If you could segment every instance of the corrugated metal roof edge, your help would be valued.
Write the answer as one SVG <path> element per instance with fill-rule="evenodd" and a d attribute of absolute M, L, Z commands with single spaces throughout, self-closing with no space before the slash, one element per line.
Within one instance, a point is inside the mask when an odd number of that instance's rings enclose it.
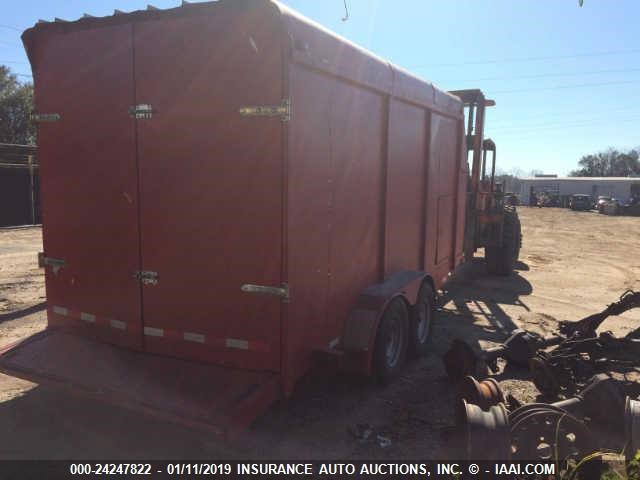
<path fill-rule="evenodd" d="M 377 55 L 363 47 L 345 38 L 292 9 L 276 0 L 221 0 L 217 1 L 191 3 L 183 2 L 181 6 L 167 9 L 160 9 L 150 6 L 145 10 L 137 10 L 125 13 L 115 10 L 113 16 L 95 17 L 86 14 L 74 21 L 66 21 L 58 19 L 52 22 L 39 21 L 33 26 L 23 32 L 22 37 L 28 55 L 29 51 L 28 44 L 29 38 L 34 32 L 51 28 L 64 28 L 114 23 L 125 23 L 130 20 L 141 20 L 171 15 L 193 9 L 205 9 L 218 4 L 232 4 L 241 8 L 243 4 L 248 6 L 252 3 L 270 4 L 278 10 L 282 18 L 304 23 L 348 46 L 361 55 L 368 58 L 389 69 L 390 77 L 390 89 L 389 93 L 393 92 L 397 83 L 396 79 L 401 76 L 410 81 L 403 86 L 405 91 L 413 90 L 412 95 L 414 100 L 421 96 L 421 100 L 427 100 L 427 92 L 433 92 L 429 95 L 429 102 L 453 111 L 462 114 L 462 103 L 459 98 L 406 70 Z M 424 87 L 426 91 L 421 93 L 418 87 Z M 446 106 L 440 103 L 446 99 Z"/>
<path fill-rule="evenodd" d="M 332 38 L 349 46 L 356 50 L 361 54 L 370 58 L 380 63 L 388 66 L 394 76 L 402 75 L 420 83 L 427 87 L 435 89 L 439 93 L 444 95 L 462 108 L 462 101 L 456 96 L 436 86 L 431 82 L 418 76 L 415 74 L 381 57 L 362 46 L 357 44 L 294 10 L 277 0 L 267 0 L 274 4 L 284 16 L 288 16 L 297 21 L 303 22 L 321 31 Z"/>

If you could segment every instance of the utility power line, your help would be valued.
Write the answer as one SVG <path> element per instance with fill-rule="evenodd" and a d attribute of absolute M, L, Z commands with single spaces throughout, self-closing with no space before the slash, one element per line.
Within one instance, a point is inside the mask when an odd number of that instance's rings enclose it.
<path fill-rule="evenodd" d="M 488 128 L 487 130 L 492 132 L 492 134 L 501 135 L 505 135 L 531 131 L 538 131 L 550 129 L 563 129 L 563 128 L 580 126 L 603 123 L 603 122 L 615 124 L 619 121 L 639 118 L 638 114 L 630 116 L 628 115 L 621 117 L 617 117 L 614 122 L 611 119 L 593 118 L 581 120 L 582 119 L 573 119 L 566 122 L 560 122 L 549 124 L 532 126 L 528 127 L 524 126 L 520 127 L 514 127 L 510 129 L 492 129 Z"/>
<path fill-rule="evenodd" d="M 22 32 L 24 30 L 16 27 L 15 27 L 3 24 L 0 24 L 0 28 L 3 28 L 18 31 L 18 32 Z"/>
<path fill-rule="evenodd" d="M 534 123 L 537 122 L 542 122 L 546 119 L 562 118 L 574 116 L 580 117 L 585 115 L 600 114 L 608 114 L 618 112 L 636 111 L 639 109 L 635 106 L 627 106 L 629 107 L 611 108 L 593 108 L 588 111 L 573 111 L 559 112 L 555 111 L 549 113 L 533 115 L 523 114 L 519 114 L 517 122 L 510 118 L 496 119 L 497 120 L 490 119 L 487 124 L 498 129 L 513 126 L 514 124 L 536 126 L 541 125 L 545 125 L 548 123 Z M 527 122 L 531 121 L 534 120 L 533 124 Z"/>
<path fill-rule="evenodd" d="M 533 129 L 526 129 L 520 132 L 508 132 L 503 134 L 497 133 L 494 135 L 488 135 L 494 137 L 498 143 L 501 138 L 511 139 L 531 136 L 533 135 L 542 137 L 553 134 L 567 134 L 566 130 L 569 129 L 594 127 L 596 126 L 602 128 L 603 124 L 614 127 L 621 123 L 637 122 L 640 118 L 640 116 L 636 116 L 622 119 L 617 119 L 613 122 L 609 119 L 603 119 L 602 121 L 588 122 L 577 124 L 568 124 L 561 126 L 557 126 L 541 127 Z M 539 132 L 545 132 L 544 134 L 540 134 Z"/>
<path fill-rule="evenodd" d="M 564 85 L 555 86 L 551 87 L 533 88 L 527 88 L 511 90 L 497 91 L 493 91 L 492 94 L 502 94 L 519 93 L 537 91 L 544 91 L 562 89 L 582 88 L 587 87 L 596 87 L 614 85 L 631 84 L 635 84 L 640 83 L 640 80 L 633 80 L 629 81 L 602 82 L 586 84 Z"/>
<path fill-rule="evenodd" d="M 455 80 L 457 81 L 471 83 L 476 83 L 482 81 L 512 80 L 515 79 L 529 79 L 542 78 L 557 77 L 574 76 L 593 75 L 607 73 L 621 73 L 640 72 L 640 68 L 632 68 L 628 69 L 620 69 L 602 70 L 582 72 L 562 73 L 553 73 L 530 75 L 518 75 L 507 77 L 492 77 L 478 78 L 467 80 Z"/>
<path fill-rule="evenodd" d="M 436 64 L 428 66 L 410 67 L 414 69 L 419 69 L 439 67 L 448 67 L 468 65 L 493 64 L 508 63 L 516 63 L 534 61 L 539 61 L 561 59 L 568 59 L 586 57 L 590 57 L 616 55 L 635 54 L 640 53 L 640 49 L 631 49 L 629 50 L 619 50 L 599 52 L 580 53 L 567 55 L 522 57 L 517 57 L 501 59 L 494 59 L 456 63 Z"/>

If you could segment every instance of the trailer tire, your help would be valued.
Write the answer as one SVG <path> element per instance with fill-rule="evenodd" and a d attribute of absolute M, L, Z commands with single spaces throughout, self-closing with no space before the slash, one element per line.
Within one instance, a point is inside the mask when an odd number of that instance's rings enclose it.
<path fill-rule="evenodd" d="M 388 384 L 399 374 L 406 360 L 408 337 L 409 315 L 408 308 L 403 298 L 397 297 L 388 304 L 383 314 L 377 330 L 373 354 L 374 372 L 379 382 L 383 384 Z"/>
<path fill-rule="evenodd" d="M 428 281 L 424 281 L 419 289 L 415 304 L 411 310 L 411 316 L 409 328 L 409 354 L 413 357 L 423 356 L 429 351 L 429 341 L 433 326 L 433 322 L 435 315 L 435 293 L 431 285 Z"/>
<path fill-rule="evenodd" d="M 521 224 L 515 208 L 511 207 L 505 207 L 503 229 L 502 246 L 498 247 L 485 247 L 485 257 L 489 274 L 506 276 L 511 274 L 518 259 L 522 241 Z"/>

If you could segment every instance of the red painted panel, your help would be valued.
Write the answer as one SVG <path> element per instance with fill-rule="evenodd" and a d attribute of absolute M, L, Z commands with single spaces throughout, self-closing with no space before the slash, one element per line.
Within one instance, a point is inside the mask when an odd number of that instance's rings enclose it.
<path fill-rule="evenodd" d="M 239 115 L 240 107 L 260 105 L 279 105 L 283 97 L 280 31 L 269 6 L 243 11 L 219 7 L 195 16 L 151 20 L 135 25 L 136 102 L 154 106 L 154 119 L 138 121 L 141 198 L 142 268 L 159 273 L 158 285 L 143 287 L 144 326 L 149 329 L 144 342 L 147 351 L 238 367 L 276 371 L 280 369 L 281 297 L 241 292 L 243 283 L 280 287 L 283 280 L 281 270 L 283 187 L 282 150 L 283 123 L 279 117 L 248 117 Z M 192 341 L 185 340 L 184 333 L 190 334 Z"/>
<path fill-rule="evenodd" d="M 46 281 L 50 325 L 63 325 L 110 342 L 140 348 L 141 342 L 140 289 L 133 275 L 139 268 L 138 204 L 134 127 L 127 110 L 133 103 L 132 37 L 131 25 L 118 25 L 95 30 L 32 32 L 29 52 L 35 77 L 36 110 L 41 113 L 58 113 L 62 118 L 56 122 L 39 124 L 38 151 L 43 218 L 43 242 L 46 255 L 67 262 L 56 275 L 47 266 Z M 112 320 L 121 328 L 113 329 Z M 77 319 L 70 315 L 77 311 Z"/>
<path fill-rule="evenodd" d="M 389 135 L 387 172 L 385 266 L 385 274 L 390 274 L 401 269 L 422 269 L 423 242 L 425 189 L 426 147 L 426 122 L 425 109 L 392 99 L 390 106 L 389 119 Z"/>
<path fill-rule="evenodd" d="M 292 99 L 292 120 L 289 126 L 289 153 L 287 170 L 288 186 L 287 202 L 288 206 L 287 222 L 288 226 L 288 277 L 292 290 L 292 298 L 287 307 L 289 320 L 285 326 L 285 367 L 291 370 L 284 376 L 291 381 L 304 373 L 309 366 L 312 348 L 327 347 L 329 342 L 337 336 L 334 320 L 328 317 L 327 308 L 329 253 L 329 202 L 331 198 L 330 173 L 330 137 L 329 108 L 331 89 L 336 81 L 332 78 L 309 70 L 302 66 L 293 65 L 290 74 L 290 88 Z"/>
<path fill-rule="evenodd" d="M 427 202 L 426 223 L 425 246 L 424 245 L 425 255 L 424 270 L 433 274 L 435 273 L 436 263 L 436 250 L 438 234 L 438 205 L 439 183 L 439 151 L 435 142 L 435 137 L 431 130 L 439 126 L 438 121 L 440 117 L 429 111 L 427 118 L 430 130 L 427 181 Z"/>
<path fill-rule="evenodd" d="M 358 46 L 347 41 L 333 32 L 322 28 L 318 28 L 317 24 L 282 4 L 277 4 L 281 11 L 285 30 L 293 48 L 292 52 L 294 61 L 319 70 L 333 78 L 339 78 L 369 89 L 375 90 L 381 93 L 391 93 L 393 78 L 393 67 L 387 62 Z"/>
<path fill-rule="evenodd" d="M 467 187 L 469 179 L 469 170 L 466 158 L 466 147 L 462 121 L 458 121 L 458 128 L 459 148 L 457 156 L 459 158 L 458 183 L 456 197 L 457 207 L 455 251 L 455 262 L 456 266 L 462 262 L 464 258 L 464 243 L 466 216 L 467 194 Z"/>
<path fill-rule="evenodd" d="M 459 162 L 459 141 L 457 125 L 457 120 L 432 113 L 431 132 L 429 184 L 429 201 L 431 205 L 437 205 L 436 218 L 434 222 L 434 215 L 430 210 L 429 217 L 429 228 L 435 224 L 437 231 L 437 238 L 434 245 L 428 245 L 428 256 L 427 263 L 431 263 L 437 286 L 441 285 L 445 280 L 448 273 L 454 268 L 454 250 L 457 204 L 455 197 L 459 176 L 458 166 Z"/>
<path fill-rule="evenodd" d="M 331 131 L 331 183 L 333 187 L 330 208 L 330 234 L 329 247 L 330 251 L 329 314 L 336 322 L 336 331 L 340 331 L 360 291 L 367 286 L 377 283 L 380 279 L 381 268 L 382 216 L 383 166 L 386 114 L 383 97 L 369 91 L 338 81 L 333 88 L 330 117 Z"/>
<path fill-rule="evenodd" d="M 452 227 L 455 219 L 454 214 L 454 199 L 453 195 L 441 195 L 438 199 L 438 235 L 436 259 L 438 266 L 451 259 L 453 248 L 453 231 Z"/>

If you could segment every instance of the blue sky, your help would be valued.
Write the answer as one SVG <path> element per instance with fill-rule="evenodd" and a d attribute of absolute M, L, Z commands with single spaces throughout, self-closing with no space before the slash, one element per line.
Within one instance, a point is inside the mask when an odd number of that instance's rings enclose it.
<path fill-rule="evenodd" d="M 343 0 L 284 0 L 286 4 L 336 32 L 445 89 L 480 88 L 498 104 L 489 111 L 486 132 L 498 144 L 498 163 L 503 170 L 527 173 L 534 169 L 550 173 L 565 174 L 575 167 L 580 156 L 612 147 L 627 149 L 640 146 L 640 113 L 636 106 L 640 96 L 640 3 L 636 0 L 587 0 L 581 9 L 576 0 L 347 0 L 349 19 L 343 22 L 344 10 Z M 42 18 L 76 19 L 85 12 L 98 16 L 111 14 L 114 8 L 127 11 L 146 8 L 147 0 L 24 0 L 6 5 L 0 23 L 0 64 L 8 65 L 25 80 L 29 80 L 30 69 L 19 39 L 20 32 Z M 160 8 L 176 7 L 180 0 L 150 0 Z"/>

